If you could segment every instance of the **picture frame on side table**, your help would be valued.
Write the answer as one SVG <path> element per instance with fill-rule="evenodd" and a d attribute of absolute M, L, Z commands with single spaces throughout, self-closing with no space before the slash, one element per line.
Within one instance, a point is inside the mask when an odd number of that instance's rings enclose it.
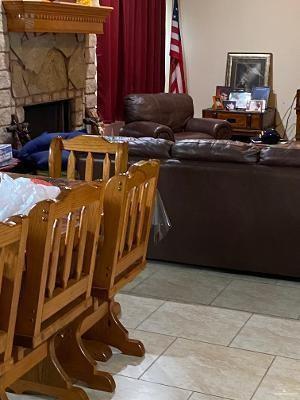
<path fill-rule="evenodd" d="M 223 101 L 223 105 L 225 110 L 230 111 L 234 111 L 236 108 L 236 101 L 226 100 L 227 101 Z"/>
<path fill-rule="evenodd" d="M 247 107 L 247 111 L 258 112 L 264 112 L 266 108 L 266 101 L 264 100 L 252 100 L 248 103 Z"/>
<path fill-rule="evenodd" d="M 226 101 L 229 100 L 229 96 L 231 91 L 232 91 L 231 87 L 223 86 L 216 86 L 216 96 L 221 98 L 222 101 Z"/>
<path fill-rule="evenodd" d="M 244 91 L 251 92 L 252 88 L 255 87 L 270 86 L 272 59 L 272 53 L 231 53 L 233 52 L 227 54 L 226 82 L 226 86 L 230 86 L 234 89 L 243 89 Z"/>
<path fill-rule="evenodd" d="M 216 110 L 217 109 L 224 109 L 222 101 L 220 97 L 218 96 L 213 96 L 213 102 L 212 109 Z"/>
<path fill-rule="evenodd" d="M 270 87 L 253 87 L 252 90 L 252 100 L 265 100 L 266 104 L 267 105 L 268 105 L 270 94 Z"/>
<path fill-rule="evenodd" d="M 239 109 L 245 110 L 247 107 L 247 105 L 251 99 L 251 94 L 250 92 L 232 91 L 230 94 L 229 100 L 231 101 L 235 101 L 236 103 L 236 108 Z"/>

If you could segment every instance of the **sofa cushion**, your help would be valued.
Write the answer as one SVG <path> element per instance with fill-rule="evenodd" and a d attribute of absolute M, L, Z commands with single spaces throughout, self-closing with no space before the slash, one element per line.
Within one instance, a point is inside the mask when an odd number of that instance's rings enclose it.
<path fill-rule="evenodd" d="M 174 133 L 175 141 L 190 139 L 213 139 L 213 136 L 209 134 L 205 133 L 197 132 L 191 132 L 183 131 L 185 132 Z"/>
<path fill-rule="evenodd" d="M 148 158 L 166 159 L 170 157 L 171 148 L 174 142 L 163 139 L 160 139 L 148 137 L 139 138 L 127 137 L 105 137 L 108 141 L 115 142 L 113 141 L 122 142 L 128 142 L 128 148 L 129 156 L 150 159 Z"/>
<path fill-rule="evenodd" d="M 172 148 L 172 157 L 177 159 L 198 160 L 232 162 L 252 164 L 258 162 L 259 148 L 253 145 L 235 141 L 207 139 L 185 139 L 187 140 L 176 141 Z"/>
<path fill-rule="evenodd" d="M 300 144 L 294 143 L 286 145 L 266 146 L 261 149 L 260 156 L 260 164 L 266 165 L 279 166 L 300 167 Z"/>

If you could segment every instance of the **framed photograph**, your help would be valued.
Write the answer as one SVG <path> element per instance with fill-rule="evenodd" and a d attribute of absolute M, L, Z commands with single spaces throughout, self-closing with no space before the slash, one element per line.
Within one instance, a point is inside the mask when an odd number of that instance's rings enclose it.
<path fill-rule="evenodd" d="M 217 86 L 216 89 L 216 96 L 221 98 L 222 102 L 223 101 L 229 100 L 229 96 L 232 89 L 230 88 L 232 87 L 224 86 Z"/>
<path fill-rule="evenodd" d="M 224 109 L 222 101 L 220 97 L 218 96 L 213 96 L 213 104 L 212 108 L 215 110 L 216 109 Z"/>
<path fill-rule="evenodd" d="M 251 97 L 252 100 L 264 100 L 266 101 L 266 105 L 268 105 L 270 93 L 270 87 L 253 87 Z"/>
<path fill-rule="evenodd" d="M 224 100 L 223 102 L 223 106 L 225 110 L 232 111 L 236 109 L 236 101 Z"/>
<path fill-rule="evenodd" d="M 252 100 L 248 103 L 247 110 L 247 111 L 260 112 L 264 112 L 266 107 L 266 101 L 264 100 Z"/>
<path fill-rule="evenodd" d="M 228 53 L 227 59 L 226 78 L 226 86 L 230 86 L 234 89 L 242 89 L 247 92 L 251 91 L 253 87 L 270 86 L 272 59 L 272 53 Z"/>
<path fill-rule="evenodd" d="M 236 108 L 239 109 L 246 109 L 247 107 L 247 105 L 251 99 L 251 92 L 232 91 L 230 94 L 229 99 L 231 101 L 235 101 L 236 103 Z"/>

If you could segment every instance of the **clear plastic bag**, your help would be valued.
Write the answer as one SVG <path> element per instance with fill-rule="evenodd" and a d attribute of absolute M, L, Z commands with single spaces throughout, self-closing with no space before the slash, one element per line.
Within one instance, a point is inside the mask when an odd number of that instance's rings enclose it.
<path fill-rule="evenodd" d="M 5 219 L 14 215 L 28 215 L 29 212 L 34 205 L 39 202 L 48 199 L 54 199 L 60 194 L 60 188 L 53 186 L 48 186 L 33 183 L 29 178 L 21 178 L 13 179 L 6 174 L 0 173 L 0 221 L 4 221 Z"/>
<path fill-rule="evenodd" d="M 152 222 L 153 236 L 154 243 L 157 244 L 167 235 L 172 226 L 160 194 L 158 190 L 157 189 L 156 196 L 154 210 L 153 218 Z"/>

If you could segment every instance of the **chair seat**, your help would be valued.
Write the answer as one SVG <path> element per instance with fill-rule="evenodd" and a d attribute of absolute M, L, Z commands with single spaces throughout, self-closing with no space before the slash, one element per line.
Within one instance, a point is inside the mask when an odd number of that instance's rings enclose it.
<path fill-rule="evenodd" d="M 174 136 L 176 141 L 180 140 L 191 139 L 213 139 L 213 136 L 210 135 L 206 133 L 196 132 L 187 132 L 186 131 L 182 132 L 174 133 Z"/>

